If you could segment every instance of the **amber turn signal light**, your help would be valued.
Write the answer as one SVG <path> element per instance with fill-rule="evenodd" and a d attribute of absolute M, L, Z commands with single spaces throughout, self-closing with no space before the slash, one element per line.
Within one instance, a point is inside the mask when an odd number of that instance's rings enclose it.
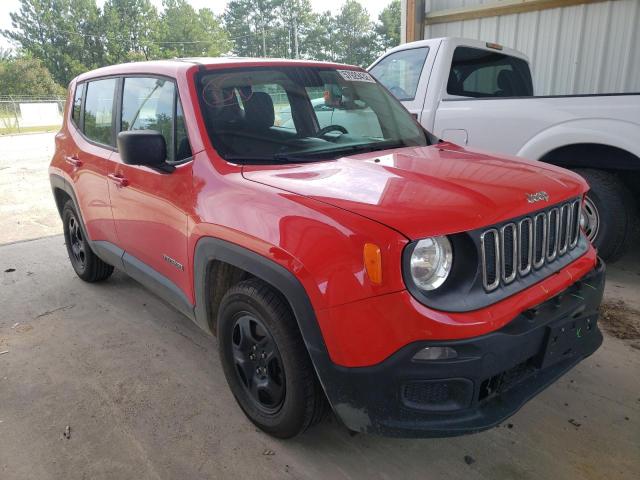
<path fill-rule="evenodd" d="M 382 284 L 382 274 L 381 253 L 380 249 L 376 244 L 370 243 L 365 243 L 363 253 L 364 263 L 368 276 L 372 283 L 378 284 Z"/>

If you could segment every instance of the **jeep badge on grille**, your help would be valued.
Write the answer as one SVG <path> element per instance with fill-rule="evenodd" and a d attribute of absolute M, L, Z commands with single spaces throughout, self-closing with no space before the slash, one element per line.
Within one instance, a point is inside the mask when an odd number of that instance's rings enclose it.
<path fill-rule="evenodd" d="M 533 203 L 544 200 L 544 201 L 548 202 L 549 200 L 549 196 L 547 192 L 545 191 L 538 191 L 540 192 L 531 193 L 527 193 L 526 196 L 529 203 Z"/>

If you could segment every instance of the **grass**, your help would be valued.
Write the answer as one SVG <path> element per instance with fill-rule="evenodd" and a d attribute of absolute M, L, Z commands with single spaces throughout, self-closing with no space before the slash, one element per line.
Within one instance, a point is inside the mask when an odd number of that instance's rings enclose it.
<path fill-rule="evenodd" d="M 11 135 L 27 133 L 35 133 L 56 131 L 60 129 L 60 125 L 49 125 L 47 126 L 40 126 L 24 127 L 18 128 L 13 126 L 7 127 L 0 126 L 0 136 L 5 135 Z"/>

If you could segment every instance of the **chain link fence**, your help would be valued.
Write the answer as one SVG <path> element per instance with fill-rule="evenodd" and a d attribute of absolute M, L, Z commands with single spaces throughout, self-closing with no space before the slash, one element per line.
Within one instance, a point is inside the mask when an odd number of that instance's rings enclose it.
<path fill-rule="evenodd" d="M 0 95 L 0 134 L 6 134 L 21 133 L 52 130 L 58 127 L 62 124 L 62 116 L 66 99 L 62 96 L 49 95 L 45 96 L 41 95 L 25 95 L 21 96 L 5 95 Z"/>

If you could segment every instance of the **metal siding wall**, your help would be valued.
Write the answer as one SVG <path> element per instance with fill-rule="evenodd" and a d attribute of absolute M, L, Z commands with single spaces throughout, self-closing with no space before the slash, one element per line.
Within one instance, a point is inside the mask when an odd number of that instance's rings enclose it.
<path fill-rule="evenodd" d="M 538 95 L 596 93 L 640 92 L 640 0 L 610 0 L 610 1 L 579 5 L 494 17 L 431 25 L 425 27 L 425 38 L 446 36 L 465 37 L 497 42 L 524 52 L 531 60 L 535 90 Z M 425 0 L 426 12 L 483 4 L 494 0 Z"/>

